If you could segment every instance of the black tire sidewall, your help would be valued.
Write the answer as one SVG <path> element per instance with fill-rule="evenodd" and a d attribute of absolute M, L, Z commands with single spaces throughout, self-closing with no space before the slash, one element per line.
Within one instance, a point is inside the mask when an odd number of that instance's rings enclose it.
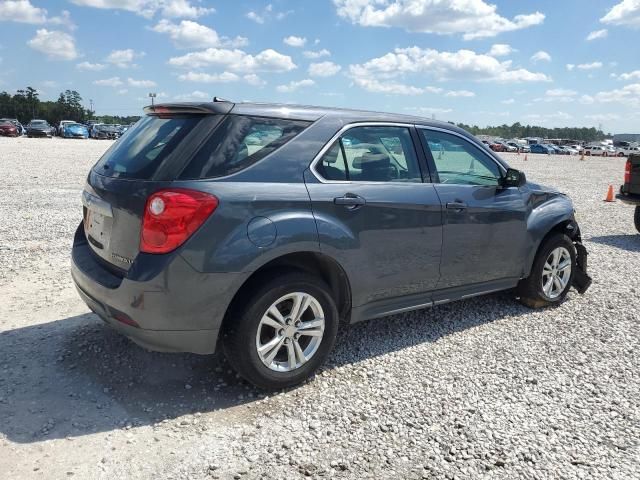
<path fill-rule="evenodd" d="M 309 274 L 301 273 L 290 273 L 275 278 L 246 299 L 246 307 L 239 309 L 234 325 L 229 327 L 228 334 L 230 342 L 225 341 L 224 345 L 227 358 L 241 376 L 260 388 L 269 389 L 285 388 L 299 383 L 310 377 L 327 358 L 333 347 L 338 330 L 339 320 L 338 312 L 328 286 L 321 280 Z M 261 317 L 276 300 L 292 292 L 302 292 L 310 294 L 318 300 L 324 312 L 325 326 L 322 342 L 313 357 L 303 366 L 291 372 L 279 372 L 271 370 L 262 363 L 256 348 L 256 334 Z"/>
<path fill-rule="evenodd" d="M 636 230 L 640 233 L 640 206 L 636 206 L 635 208 L 634 215 L 634 222 Z"/>
<path fill-rule="evenodd" d="M 563 234 L 558 234 L 547 239 L 540 249 L 535 259 L 531 277 L 532 285 L 538 298 L 549 304 L 560 304 L 565 298 L 572 285 L 576 266 L 576 252 L 573 244 L 569 237 Z M 567 249 L 571 257 L 572 265 L 570 278 L 566 286 L 562 292 L 558 297 L 552 299 L 547 296 L 542 289 L 542 274 L 544 265 L 550 253 L 558 247 L 563 247 Z"/>

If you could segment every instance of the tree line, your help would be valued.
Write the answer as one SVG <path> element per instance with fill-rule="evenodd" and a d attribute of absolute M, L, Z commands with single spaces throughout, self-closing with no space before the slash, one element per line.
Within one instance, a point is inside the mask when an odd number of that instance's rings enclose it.
<path fill-rule="evenodd" d="M 41 119 L 46 120 L 52 125 L 56 125 L 62 120 L 70 120 L 82 123 L 94 119 L 104 123 L 120 124 L 124 125 L 136 122 L 141 117 L 137 116 L 115 116 L 107 115 L 94 118 L 95 112 L 85 108 L 82 104 L 83 99 L 76 90 L 66 90 L 60 94 L 56 101 L 41 101 L 37 90 L 29 86 L 19 90 L 13 95 L 5 91 L 0 92 L 0 118 L 14 118 L 26 125 L 33 119 Z"/>
<path fill-rule="evenodd" d="M 510 126 L 505 124 L 498 126 L 479 127 L 475 125 L 472 126 L 461 123 L 456 125 L 464 129 L 475 135 L 485 135 L 499 137 L 507 139 L 513 138 L 540 137 L 550 139 L 570 139 L 582 141 L 595 141 L 604 139 L 613 135 L 606 134 L 601 130 L 591 127 L 592 128 L 583 127 L 579 128 L 575 127 L 550 128 L 528 125 L 523 125 L 517 122 Z"/>

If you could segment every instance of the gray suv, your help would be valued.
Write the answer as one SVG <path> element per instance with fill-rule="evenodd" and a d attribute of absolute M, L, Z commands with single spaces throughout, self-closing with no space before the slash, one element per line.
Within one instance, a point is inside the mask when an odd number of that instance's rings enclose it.
<path fill-rule="evenodd" d="M 235 103 L 215 99 L 209 103 L 177 103 L 145 108 L 146 116 L 107 151 L 89 173 L 83 193 L 84 217 L 75 235 L 72 253 L 72 276 L 83 301 L 107 323 L 147 349 L 210 354 L 220 346 L 233 367 L 247 380 L 264 389 L 291 386 L 309 377 L 330 354 L 340 325 L 422 308 L 515 287 L 515 296 L 530 307 L 559 304 L 573 285 L 582 294 L 591 283 L 586 271 L 587 256 L 568 196 L 532 183 L 466 132 L 450 124 L 401 115 L 303 106 Z"/>

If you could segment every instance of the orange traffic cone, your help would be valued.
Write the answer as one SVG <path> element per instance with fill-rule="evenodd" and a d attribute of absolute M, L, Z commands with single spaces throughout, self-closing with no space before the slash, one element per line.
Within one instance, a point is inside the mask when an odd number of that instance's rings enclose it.
<path fill-rule="evenodd" d="M 527 154 L 525 154 L 524 161 L 525 161 L 529 160 L 527 158 Z"/>
<path fill-rule="evenodd" d="M 606 202 L 615 202 L 613 185 L 609 185 L 607 194 L 605 199 L 603 200 Z"/>
<path fill-rule="evenodd" d="M 584 161 L 585 159 L 584 152 L 582 155 L 581 153 L 580 161 Z"/>
<path fill-rule="evenodd" d="M 518 148 L 517 151 L 517 155 L 520 155 L 520 148 Z"/>

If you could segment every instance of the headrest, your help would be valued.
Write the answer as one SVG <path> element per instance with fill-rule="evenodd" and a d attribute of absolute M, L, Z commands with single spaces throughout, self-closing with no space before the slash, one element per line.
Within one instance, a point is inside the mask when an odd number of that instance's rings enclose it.
<path fill-rule="evenodd" d="M 353 167 L 358 169 L 373 168 L 382 168 L 389 167 L 391 162 L 390 158 L 387 154 L 381 153 L 372 153 L 368 152 L 359 157 L 354 158 L 353 163 Z"/>

